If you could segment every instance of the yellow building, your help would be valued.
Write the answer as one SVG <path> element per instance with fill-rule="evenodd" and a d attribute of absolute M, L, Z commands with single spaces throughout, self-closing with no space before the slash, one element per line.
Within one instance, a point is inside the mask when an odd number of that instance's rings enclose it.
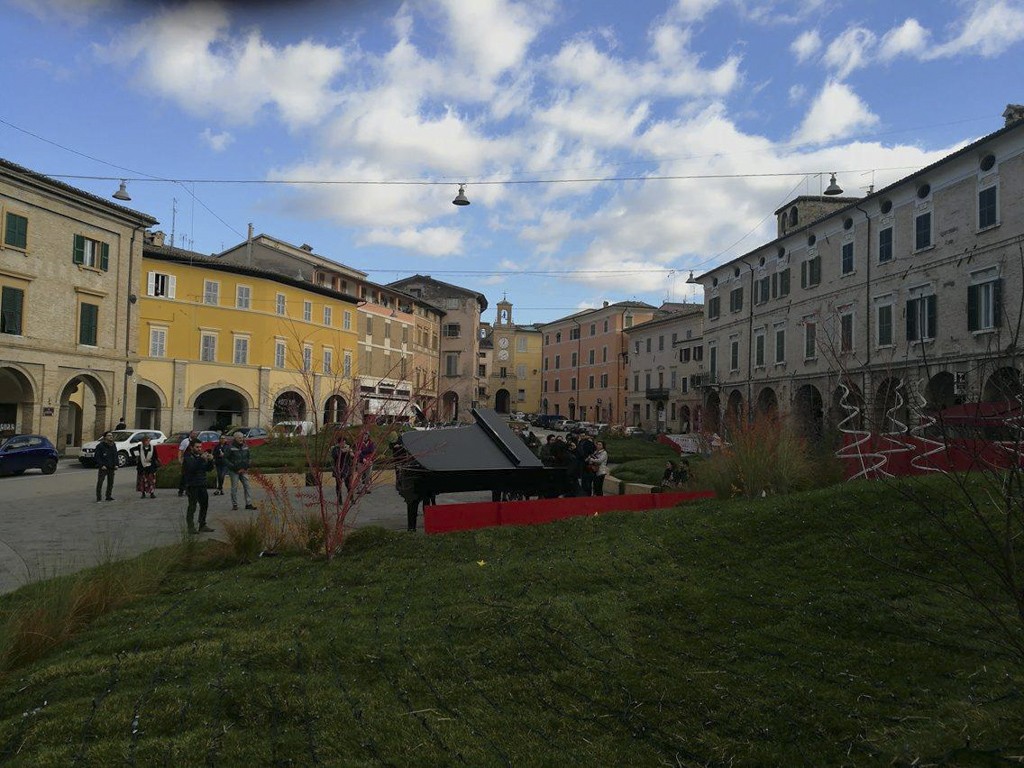
<path fill-rule="evenodd" d="M 543 338 L 541 332 L 532 325 L 516 325 L 513 321 L 511 303 L 504 299 L 496 304 L 496 319 L 488 334 L 489 345 L 481 343 L 481 350 L 484 354 L 479 361 L 481 381 L 487 381 L 487 386 L 480 389 L 480 402 L 486 407 L 492 407 L 500 413 L 511 413 L 517 411 L 528 413 L 539 413 L 541 409 Z"/>
<path fill-rule="evenodd" d="M 226 427 L 230 424 L 269 427 L 282 420 L 306 420 L 318 423 L 342 422 L 352 401 L 356 362 L 357 298 L 345 292 L 259 268 L 228 262 L 163 245 L 163 233 L 153 233 L 144 247 L 142 263 L 139 338 L 141 358 L 136 372 L 136 426 L 157 428 L 167 432 Z"/>

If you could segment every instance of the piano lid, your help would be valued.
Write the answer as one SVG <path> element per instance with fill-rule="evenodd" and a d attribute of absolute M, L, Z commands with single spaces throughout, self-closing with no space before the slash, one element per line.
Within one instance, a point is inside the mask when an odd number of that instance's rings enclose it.
<path fill-rule="evenodd" d="M 402 434 L 401 441 L 406 449 L 424 469 L 431 471 L 458 471 L 495 470 L 544 467 L 542 463 L 506 423 L 503 417 L 491 409 L 473 409 L 471 412 L 476 421 L 475 425 L 454 428 L 410 431 Z"/>

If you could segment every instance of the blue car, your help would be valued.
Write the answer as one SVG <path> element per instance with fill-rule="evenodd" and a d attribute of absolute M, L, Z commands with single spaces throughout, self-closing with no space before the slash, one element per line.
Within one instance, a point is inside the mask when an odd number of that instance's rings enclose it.
<path fill-rule="evenodd" d="M 5 439 L 0 444 L 0 474 L 8 474 L 19 475 L 29 469 L 39 469 L 44 474 L 52 474 L 56 471 L 58 460 L 58 453 L 47 437 L 39 435 L 17 435 Z"/>

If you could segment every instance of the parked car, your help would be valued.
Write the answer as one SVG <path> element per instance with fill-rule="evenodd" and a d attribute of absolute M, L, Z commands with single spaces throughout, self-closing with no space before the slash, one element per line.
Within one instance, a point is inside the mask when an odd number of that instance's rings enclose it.
<path fill-rule="evenodd" d="M 155 430 L 135 429 L 131 430 L 118 430 L 113 432 L 114 440 L 117 450 L 117 467 L 123 467 L 136 462 L 133 453 L 138 446 L 144 436 L 149 436 L 153 445 L 164 443 L 167 439 L 163 432 Z M 99 441 L 89 441 L 83 444 L 79 458 L 80 463 L 84 466 L 89 467 L 95 466 L 94 452 Z"/>
<path fill-rule="evenodd" d="M 43 474 L 53 474 L 57 468 L 58 458 L 58 453 L 47 437 L 39 435 L 15 435 L 0 441 L 0 474 L 20 475 L 29 469 L 40 469 Z"/>
<path fill-rule="evenodd" d="M 579 422 L 574 420 L 564 420 L 564 419 L 551 428 L 553 429 L 569 433 L 578 428 L 579 426 Z"/>
<path fill-rule="evenodd" d="M 232 437 L 237 434 L 242 434 L 246 443 L 250 446 L 261 445 L 269 440 L 269 433 L 264 427 L 242 427 L 234 429 L 229 433 Z"/>
<path fill-rule="evenodd" d="M 311 435 L 315 426 L 312 421 L 304 421 L 286 420 L 278 423 L 273 426 L 271 431 L 271 435 L 276 438 L 284 437 L 289 438 Z"/>
<path fill-rule="evenodd" d="M 644 430 L 638 426 L 626 426 L 623 431 L 624 435 L 629 436 L 635 436 L 633 435 L 641 436 L 645 434 Z"/>

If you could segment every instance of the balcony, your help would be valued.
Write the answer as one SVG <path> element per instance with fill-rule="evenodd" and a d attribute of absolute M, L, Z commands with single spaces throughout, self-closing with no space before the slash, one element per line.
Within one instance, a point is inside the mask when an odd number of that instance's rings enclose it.
<path fill-rule="evenodd" d="M 646 399 L 650 400 L 659 401 L 668 400 L 670 395 L 670 389 L 666 387 L 659 387 L 655 388 L 646 388 Z"/>
<path fill-rule="evenodd" d="M 711 386 L 717 384 L 717 374 L 714 372 L 702 372 L 704 373 L 694 374 L 690 376 L 690 389 L 696 389 Z"/>

